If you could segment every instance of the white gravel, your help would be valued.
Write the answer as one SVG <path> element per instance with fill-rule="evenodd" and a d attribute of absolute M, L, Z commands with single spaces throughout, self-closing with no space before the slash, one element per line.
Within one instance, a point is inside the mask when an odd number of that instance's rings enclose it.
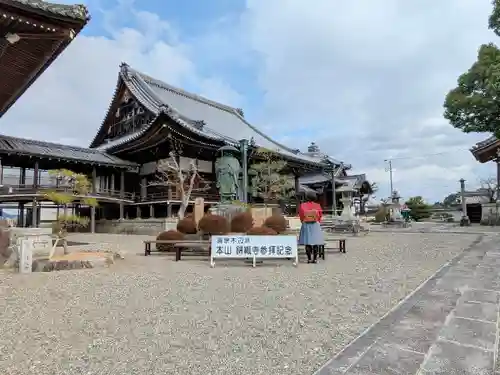
<path fill-rule="evenodd" d="M 445 263 L 476 239 L 475 235 L 372 233 L 365 237 L 348 239 L 347 255 L 327 254 L 327 261 L 316 265 L 301 264 L 297 269 L 285 263 L 278 267 L 266 265 L 254 269 L 239 264 L 229 267 L 220 266 L 210 269 L 208 263 L 195 260 L 173 262 L 170 257 L 158 256 L 145 257 L 134 254 L 143 251 L 138 237 L 113 237 L 112 241 L 122 242 L 122 247 L 132 251 L 125 260 L 109 269 L 39 273 L 25 276 L 0 273 L 0 371 L 1 375 L 20 374 L 54 375 L 65 374 L 175 374 L 198 375 L 271 374 L 303 375 L 310 374 Z"/>

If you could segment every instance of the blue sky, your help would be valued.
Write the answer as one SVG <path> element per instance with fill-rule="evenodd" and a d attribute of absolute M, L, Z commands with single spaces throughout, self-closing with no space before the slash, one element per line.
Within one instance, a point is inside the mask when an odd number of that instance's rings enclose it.
<path fill-rule="evenodd" d="M 369 179 L 380 184 L 379 198 L 389 195 L 388 176 L 383 159 L 395 158 L 395 185 L 404 197 L 421 194 L 430 201 L 438 200 L 458 188 L 458 180 L 463 177 L 474 188 L 481 179 L 495 174 L 493 164 L 478 165 L 468 150 L 474 143 L 489 136 L 484 134 L 465 135 L 451 127 L 442 117 L 444 96 L 456 83 L 456 77 L 471 66 L 480 44 L 496 40 L 486 27 L 490 1 L 453 0 L 408 2 L 389 0 L 314 1 L 278 0 L 140 1 L 89 0 L 87 4 L 93 19 L 67 50 L 2 119 L 10 134 L 86 146 L 100 126 L 114 91 L 119 64 L 124 60 L 135 68 L 174 85 L 243 109 L 248 120 L 277 139 L 304 151 L 312 140 L 318 143 L 322 151 L 353 165 L 355 173 L 367 173 Z"/>

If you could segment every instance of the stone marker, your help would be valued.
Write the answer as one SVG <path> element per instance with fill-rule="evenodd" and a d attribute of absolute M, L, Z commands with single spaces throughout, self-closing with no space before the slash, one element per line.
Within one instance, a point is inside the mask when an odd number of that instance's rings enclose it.
<path fill-rule="evenodd" d="M 33 255 L 32 255 L 34 259 L 42 258 L 46 258 L 49 256 L 52 245 L 52 228 L 10 228 L 10 244 L 17 244 L 18 238 L 29 238 L 33 240 Z"/>
<path fill-rule="evenodd" d="M 32 239 L 22 238 L 18 240 L 19 248 L 19 273 L 32 273 L 33 254 L 33 250 L 34 242 Z"/>
<path fill-rule="evenodd" d="M 195 199 L 194 208 L 194 219 L 196 223 L 197 226 L 198 224 L 198 223 L 204 215 L 204 198 L 203 198 L 200 197 Z"/>

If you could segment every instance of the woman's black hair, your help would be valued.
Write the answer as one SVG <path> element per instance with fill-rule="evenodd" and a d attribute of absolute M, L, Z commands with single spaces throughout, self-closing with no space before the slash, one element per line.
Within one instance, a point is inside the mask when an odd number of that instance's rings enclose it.
<path fill-rule="evenodd" d="M 317 197 L 317 196 L 313 191 L 307 190 L 305 193 L 305 197 L 307 201 L 311 201 L 315 202 Z"/>

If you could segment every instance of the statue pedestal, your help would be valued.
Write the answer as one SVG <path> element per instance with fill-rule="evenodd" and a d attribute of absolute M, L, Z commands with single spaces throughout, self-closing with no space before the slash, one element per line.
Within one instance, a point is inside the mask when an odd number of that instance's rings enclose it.
<path fill-rule="evenodd" d="M 233 204 L 229 203 L 218 203 L 210 208 L 210 212 L 215 215 L 217 215 L 225 217 L 228 221 L 230 223 L 234 215 L 241 212 L 245 212 L 246 211 L 246 207 L 242 205 Z"/>
<path fill-rule="evenodd" d="M 352 198 L 345 197 L 347 198 L 342 198 L 341 201 L 343 205 L 343 210 L 339 218 L 338 216 L 338 219 L 342 221 L 355 221 L 356 219 L 354 215 L 353 214 L 351 204 L 352 204 L 351 199 Z"/>

